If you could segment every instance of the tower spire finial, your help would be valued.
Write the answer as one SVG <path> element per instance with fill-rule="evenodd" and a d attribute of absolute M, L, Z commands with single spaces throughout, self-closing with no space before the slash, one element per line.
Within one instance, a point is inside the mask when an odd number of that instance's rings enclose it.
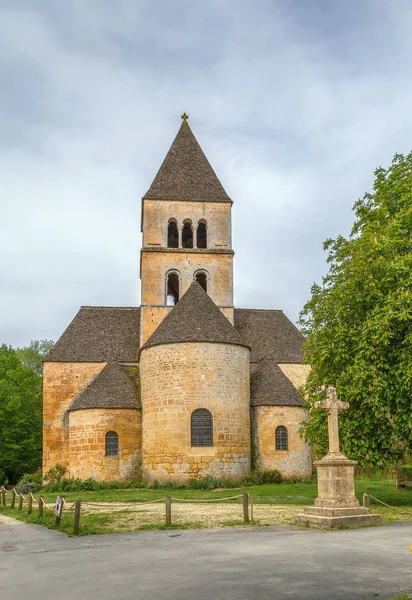
<path fill-rule="evenodd" d="M 189 117 L 186 113 L 185 111 L 181 116 L 182 119 L 184 123 L 186 123 Z"/>

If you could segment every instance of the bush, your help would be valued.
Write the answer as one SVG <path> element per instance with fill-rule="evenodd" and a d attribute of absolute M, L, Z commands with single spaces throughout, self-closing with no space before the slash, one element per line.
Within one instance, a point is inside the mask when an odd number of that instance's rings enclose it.
<path fill-rule="evenodd" d="M 15 487 L 17 493 L 20 494 L 26 494 L 33 493 L 33 494 L 38 491 L 41 487 L 41 486 L 34 482 L 21 479 Z"/>
<path fill-rule="evenodd" d="M 293 476 L 283 480 L 284 485 L 285 484 L 309 484 L 316 483 L 317 479 L 316 476 L 308 477 Z"/>
<path fill-rule="evenodd" d="M 243 484 L 247 486 L 255 485 L 272 484 L 280 484 L 282 481 L 282 475 L 278 470 L 274 469 L 272 470 L 263 471 L 257 470 L 253 471 L 249 476 L 244 479 Z"/>
<path fill-rule="evenodd" d="M 66 473 L 68 469 L 64 466 L 60 464 L 57 464 L 49 470 L 45 475 L 45 480 L 49 482 L 51 484 L 59 484 Z"/>
<path fill-rule="evenodd" d="M 24 474 L 20 480 L 19 479 L 19 483 L 23 481 L 31 482 L 34 483 L 40 487 L 42 486 L 42 470 L 41 468 L 37 469 L 34 473 Z"/>
<path fill-rule="evenodd" d="M 406 465 L 404 466 L 399 468 L 398 471 L 398 475 L 402 478 L 407 481 L 412 481 L 412 465 Z"/>
<path fill-rule="evenodd" d="M 42 472 L 41 468 L 34 472 L 35 473 L 24 474 L 20 479 L 16 486 L 17 493 L 22 494 L 34 493 L 38 491 L 42 486 Z"/>

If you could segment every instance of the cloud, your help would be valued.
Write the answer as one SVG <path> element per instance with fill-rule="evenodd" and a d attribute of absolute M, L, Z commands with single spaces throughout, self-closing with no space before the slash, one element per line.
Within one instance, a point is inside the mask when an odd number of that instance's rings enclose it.
<path fill-rule="evenodd" d="M 188 111 L 194 132 L 233 201 L 236 306 L 282 308 L 294 321 L 310 292 L 310 285 L 327 270 L 321 243 L 325 238 L 348 233 L 354 218 L 350 207 L 372 185 L 374 168 L 388 164 L 396 152 L 409 152 L 412 129 L 409 101 L 412 92 L 410 78 L 412 12 L 408 2 L 353 0 L 344 3 L 262 0 L 257 6 L 245 1 L 214 0 L 207 3 L 121 0 L 54 1 L 4 1 L 0 10 L 0 161 L 1 341 L 15 345 L 27 344 L 31 338 L 58 337 L 81 304 L 135 305 L 139 300 L 140 198 L 148 188 L 175 135 L 183 110 Z"/>

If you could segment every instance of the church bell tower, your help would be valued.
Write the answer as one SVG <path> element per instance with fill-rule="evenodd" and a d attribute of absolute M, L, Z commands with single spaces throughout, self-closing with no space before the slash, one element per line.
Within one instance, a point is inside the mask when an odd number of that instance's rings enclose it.
<path fill-rule="evenodd" d="M 233 254 L 231 239 L 231 211 L 232 203 L 198 143 L 188 123 L 188 117 L 185 112 L 182 116 L 182 124 L 149 190 L 142 199 L 142 231 L 143 235 L 140 266 L 141 286 L 141 327 L 140 342 L 142 346 L 173 307 L 196 279 L 233 325 Z"/>

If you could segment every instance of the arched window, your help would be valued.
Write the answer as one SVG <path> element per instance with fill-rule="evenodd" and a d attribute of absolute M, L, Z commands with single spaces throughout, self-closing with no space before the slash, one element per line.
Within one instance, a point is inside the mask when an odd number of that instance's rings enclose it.
<path fill-rule="evenodd" d="M 114 431 L 110 431 L 106 433 L 105 440 L 105 455 L 108 456 L 118 456 L 119 444 L 118 434 Z"/>
<path fill-rule="evenodd" d="M 179 276 L 175 273 L 172 272 L 167 275 L 166 296 L 166 305 L 171 306 L 176 305 L 179 300 Z"/>
<path fill-rule="evenodd" d="M 195 279 L 201 286 L 204 290 L 206 293 L 207 291 L 207 277 L 206 273 L 202 272 L 197 272 L 195 275 Z"/>
<path fill-rule="evenodd" d="M 275 448 L 276 450 L 280 450 L 287 451 L 288 449 L 288 433 L 286 427 L 282 426 L 278 426 L 276 429 L 275 434 Z"/>
<path fill-rule="evenodd" d="M 190 220 L 186 219 L 183 226 L 182 233 L 182 247 L 185 248 L 193 248 L 193 233 L 192 224 Z"/>
<path fill-rule="evenodd" d="M 168 236 L 167 247 L 170 248 L 178 248 L 179 246 L 179 240 L 177 224 L 175 220 L 174 219 L 170 219 L 168 225 Z"/>
<path fill-rule="evenodd" d="M 191 447 L 208 447 L 213 446 L 213 433 L 212 414 L 206 409 L 197 409 L 191 413 Z"/>
<path fill-rule="evenodd" d="M 197 229 L 197 248 L 207 248 L 207 233 L 206 222 L 204 221 L 199 221 L 199 223 Z"/>

